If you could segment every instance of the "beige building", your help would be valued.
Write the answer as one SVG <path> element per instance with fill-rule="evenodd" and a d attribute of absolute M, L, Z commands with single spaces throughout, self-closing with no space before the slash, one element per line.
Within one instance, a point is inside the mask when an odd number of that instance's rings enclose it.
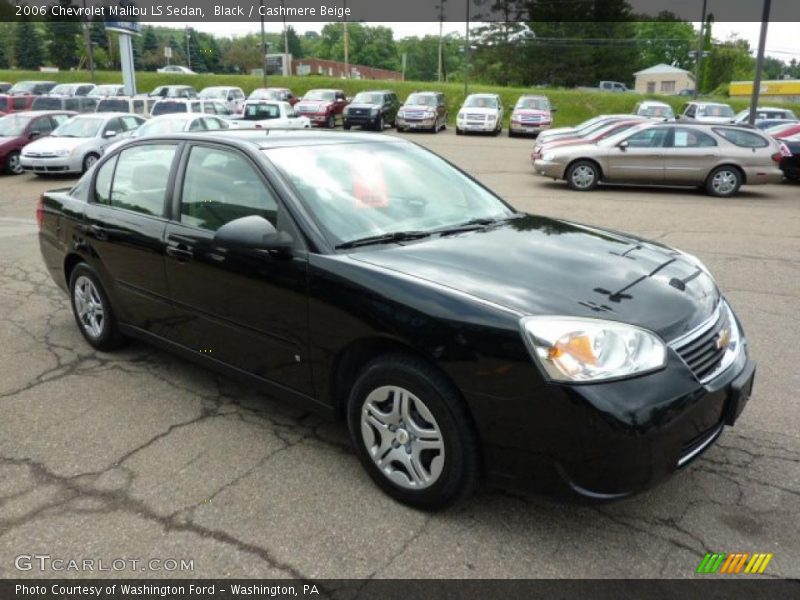
<path fill-rule="evenodd" d="M 642 94 L 652 94 L 675 95 L 685 89 L 694 89 L 695 85 L 695 79 L 693 74 L 689 71 L 668 65 L 664 64 L 659 64 L 635 73 L 635 91 Z"/>

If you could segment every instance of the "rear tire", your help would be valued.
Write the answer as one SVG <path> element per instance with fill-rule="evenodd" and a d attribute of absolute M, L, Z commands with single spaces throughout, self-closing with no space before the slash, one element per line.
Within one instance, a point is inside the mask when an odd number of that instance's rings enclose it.
<path fill-rule="evenodd" d="M 330 129 L 334 129 L 336 125 L 335 117 L 332 115 L 330 115 L 327 120 L 326 123 L 326 128 Z"/>
<path fill-rule="evenodd" d="M 350 435 L 362 464 L 375 483 L 386 493 L 398 501 L 421 509 L 434 510 L 449 506 L 469 496 L 474 490 L 479 480 L 480 458 L 478 439 L 466 408 L 457 390 L 433 366 L 422 360 L 407 354 L 391 354 L 376 359 L 367 365 L 358 377 L 350 393 L 347 412 Z"/>
<path fill-rule="evenodd" d="M 463 134 L 462 130 L 457 127 L 456 130 L 456 135 L 463 135 Z"/>
<path fill-rule="evenodd" d="M 351 125 L 349 123 L 345 122 L 343 124 L 343 129 L 347 131 L 348 131 L 351 129 Z"/>
<path fill-rule="evenodd" d="M 568 169 L 566 175 L 566 179 L 570 188 L 577 191 L 588 191 L 595 188 L 600 178 L 600 174 L 599 167 L 593 162 L 586 160 L 579 160 L 572 164 Z"/>
<path fill-rule="evenodd" d="M 742 182 L 742 177 L 737 168 L 729 166 L 722 166 L 712 170 L 706 181 L 705 188 L 708 194 L 717 197 L 732 197 L 738 192 Z"/>
<path fill-rule="evenodd" d="M 115 315 L 109 299 L 102 285 L 93 270 L 84 263 L 79 263 L 73 269 L 70 275 L 69 286 L 71 305 L 76 322 L 81 333 L 86 340 L 93 348 L 103 351 L 113 350 L 124 343 L 125 338 L 119 331 Z"/>

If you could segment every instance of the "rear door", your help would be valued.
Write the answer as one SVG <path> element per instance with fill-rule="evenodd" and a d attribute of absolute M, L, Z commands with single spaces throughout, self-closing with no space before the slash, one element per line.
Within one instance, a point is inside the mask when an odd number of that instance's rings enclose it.
<path fill-rule="evenodd" d="M 97 262 L 95 266 L 101 275 L 122 321 L 159 335 L 168 334 L 170 320 L 173 314 L 168 298 L 167 282 L 164 267 L 164 235 L 166 227 L 165 209 L 172 196 L 173 165 L 179 144 L 160 142 L 133 145 L 98 166 L 86 210 L 82 234 Z"/>
<path fill-rule="evenodd" d="M 179 176 L 182 185 L 173 207 L 173 219 L 166 228 L 166 273 L 176 312 L 176 339 L 184 346 L 227 364 L 305 394 L 313 394 L 307 353 L 308 337 L 307 261 L 304 250 L 287 254 L 219 247 L 214 241 L 214 233 L 224 224 L 242 216 L 258 215 L 267 219 L 281 231 L 289 231 L 296 240 L 300 239 L 272 188 L 257 165 L 242 151 L 221 145 L 197 143 L 185 153 Z"/>
<path fill-rule="evenodd" d="M 638 182 L 655 184 L 664 183 L 664 147 L 666 143 L 669 131 L 667 127 L 652 127 L 632 134 L 625 140 L 626 146 L 616 146 L 609 149 L 605 176 L 609 181 L 630 182 Z"/>
<path fill-rule="evenodd" d="M 702 184 L 705 180 L 712 167 L 716 164 L 720 155 L 718 144 L 712 136 L 696 128 L 686 127 L 673 127 L 667 146 L 664 150 L 665 160 L 665 182 L 679 184 Z"/>

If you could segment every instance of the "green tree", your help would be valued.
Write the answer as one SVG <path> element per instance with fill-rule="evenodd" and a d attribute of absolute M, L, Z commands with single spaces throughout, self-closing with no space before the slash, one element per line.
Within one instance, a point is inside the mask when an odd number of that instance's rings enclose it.
<path fill-rule="evenodd" d="M 286 28 L 286 39 L 288 47 L 288 52 L 296 59 L 305 57 L 305 55 L 302 42 L 300 38 L 297 34 L 294 28 L 291 25 Z M 281 48 L 283 48 L 282 44 Z"/>
<path fill-rule="evenodd" d="M 42 43 L 38 32 L 34 24 L 30 22 L 27 18 L 23 18 L 22 20 L 18 21 L 15 33 L 15 41 L 14 48 L 16 65 L 18 68 L 34 70 L 43 65 L 44 60 L 42 48 Z"/>
<path fill-rule="evenodd" d="M 3 45 L 0 45 L 0 69 L 6 69 L 10 67 Z"/>
<path fill-rule="evenodd" d="M 66 20 L 62 17 L 58 18 L 53 17 L 44 24 L 48 42 L 47 46 L 49 59 L 52 64 L 63 70 L 78 67 L 80 61 L 81 53 L 79 42 L 82 31 L 80 21 L 76 19 Z M 59 0 L 59 4 L 66 6 L 70 4 L 69 0 Z"/>
<path fill-rule="evenodd" d="M 698 33 L 691 23 L 682 21 L 670 12 L 665 11 L 660 13 L 655 21 L 640 21 L 633 24 L 634 33 L 637 44 L 638 55 L 638 68 L 643 69 L 662 63 L 686 69 L 691 69 L 693 62 L 689 53 L 696 48 Z"/>
<path fill-rule="evenodd" d="M 734 37 L 724 42 L 714 44 L 703 64 L 703 76 L 700 91 L 705 93 L 712 91 L 722 84 L 727 84 L 735 80 L 753 80 L 755 72 L 755 61 L 748 41 Z"/>
<path fill-rule="evenodd" d="M 764 63 L 763 78 L 766 79 L 782 79 L 784 75 L 789 75 L 789 66 L 781 60 L 773 57 L 765 57 Z"/>

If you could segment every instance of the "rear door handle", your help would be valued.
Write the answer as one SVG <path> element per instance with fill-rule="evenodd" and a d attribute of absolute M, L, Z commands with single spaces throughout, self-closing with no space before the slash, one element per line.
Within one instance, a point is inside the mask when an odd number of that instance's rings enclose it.
<path fill-rule="evenodd" d="M 98 240 L 103 241 L 108 240 L 108 231 L 104 228 L 95 224 L 90 225 L 83 225 L 78 229 L 83 233 L 88 234 Z"/>

